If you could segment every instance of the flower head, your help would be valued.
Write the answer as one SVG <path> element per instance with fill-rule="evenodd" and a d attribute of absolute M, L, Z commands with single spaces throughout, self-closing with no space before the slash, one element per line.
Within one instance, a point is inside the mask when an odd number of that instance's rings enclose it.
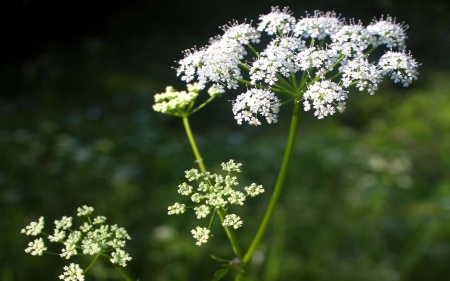
<path fill-rule="evenodd" d="M 417 70 L 418 64 L 412 56 L 403 52 L 395 52 L 389 51 L 380 58 L 379 63 L 383 75 L 390 75 L 390 77 L 395 83 L 400 82 L 406 87 L 410 85 L 414 80 L 417 80 L 419 74 Z"/>
<path fill-rule="evenodd" d="M 261 20 L 258 26 L 258 31 L 264 31 L 270 35 L 277 34 L 277 32 L 281 32 L 282 34 L 286 34 L 292 31 L 294 27 L 296 20 L 291 14 L 291 13 L 286 6 L 282 11 L 277 7 L 273 7 L 270 13 L 266 15 L 261 15 L 259 19 Z"/>
<path fill-rule="evenodd" d="M 406 32 L 407 27 L 403 24 L 397 24 L 393 18 L 388 15 L 385 20 L 382 15 L 379 21 L 375 19 L 368 27 L 367 25 L 367 30 L 374 36 L 372 41 L 372 45 L 376 46 L 384 44 L 389 48 L 397 48 L 401 50 L 405 47 L 405 40 L 407 39 Z"/>
<path fill-rule="evenodd" d="M 21 233 L 23 233 L 26 235 L 35 236 L 39 235 L 44 227 L 44 217 L 40 217 L 38 222 L 31 222 L 30 225 L 26 226 L 25 228 L 21 230 Z"/>
<path fill-rule="evenodd" d="M 269 124 L 278 122 L 278 114 L 281 104 L 279 100 L 275 94 L 267 90 L 253 88 L 242 94 L 238 96 L 236 100 L 233 103 L 233 112 L 238 124 L 242 124 L 243 121 L 247 122 L 252 125 L 260 125 L 261 123 L 258 118 L 258 115 L 265 117 Z"/>
<path fill-rule="evenodd" d="M 47 250 L 47 247 L 46 247 L 42 238 L 38 238 L 28 244 L 28 248 L 25 249 L 25 252 L 30 254 L 34 256 L 40 256 L 44 253 L 43 252 Z"/>
<path fill-rule="evenodd" d="M 178 186 L 178 192 L 185 196 L 190 196 L 191 200 L 196 204 L 193 207 L 197 219 L 205 218 L 221 209 L 227 209 L 232 205 L 243 205 L 248 196 L 253 197 L 265 191 L 264 188 L 253 183 L 250 187 L 243 188 L 247 193 L 235 189 L 239 185 L 237 177 L 232 174 L 241 172 L 242 163 L 237 163 L 232 159 L 227 162 L 222 164 L 222 170 L 227 173 L 223 175 L 215 173 L 204 172 L 200 172 L 196 169 L 191 169 L 185 172 L 185 176 L 190 182 L 197 181 L 197 187 L 183 183 Z M 205 244 L 211 231 L 205 228 L 198 227 L 193 231 L 194 237 L 198 240 L 197 245 Z M 177 202 L 173 205 L 168 207 L 168 214 L 183 214 L 186 210 L 186 205 Z M 242 225 L 242 221 L 236 214 L 229 217 L 224 226 L 230 226 L 237 228 Z"/>
<path fill-rule="evenodd" d="M 305 111 L 315 108 L 314 114 L 320 119 L 344 109 L 349 87 L 354 86 L 361 91 L 366 91 L 372 95 L 378 90 L 378 85 L 387 74 L 393 80 L 407 86 L 417 79 L 418 74 L 417 69 L 418 65 L 412 57 L 404 51 L 407 25 L 397 24 L 393 18 L 389 16 L 375 20 L 367 26 L 354 19 L 346 21 L 334 12 L 316 11 L 297 20 L 287 8 L 272 7 L 271 12 L 261 16 L 257 28 L 251 27 L 251 22 L 240 24 L 234 21 L 222 27 L 224 34 L 212 38 L 209 45 L 199 49 L 192 49 L 185 51 L 185 57 L 179 63 L 177 73 L 185 82 L 197 81 L 201 89 L 210 82 L 209 92 L 213 96 L 222 93 L 227 89 L 236 89 L 239 83 L 252 87 L 233 101 L 233 114 L 239 125 L 244 122 L 254 125 L 261 125 L 260 116 L 265 117 L 269 124 L 278 122 L 278 111 L 281 106 L 281 95 L 287 96 L 286 101 L 303 99 Z M 372 59 L 374 48 L 382 45 L 391 48 L 398 48 L 402 52 L 388 52 L 378 60 Z M 271 36 L 268 44 L 259 51 L 252 45 L 259 43 L 263 33 Z M 252 56 L 246 58 L 248 52 Z"/>
<path fill-rule="evenodd" d="M 328 36 L 335 34 L 343 25 L 343 23 L 336 14 L 335 12 L 327 12 L 315 11 L 313 16 L 308 15 L 297 22 L 293 31 L 295 36 L 300 36 L 304 38 L 316 38 L 320 40 Z"/>
<path fill-rule="evenodd" d="M 187 84 L 188 92 L 184 91 L 177 91 L 171 86 L 166 87 L 166 93 L 156 94 L 155 97 L 155 104 L 153 105 L 153 109 L 158 112 L 169 114 L 177 116 L 181 116 L 188 112 L 189 108 L 193 103 L 198 95 L 200 88 L 197 84 Z"/>
<path fill-rule="evenodd" d="M 243 223 L 242 219 L 238 216 L 234 214 L 229 214 L 227 215 L 226 215 L 223 223 L 221 223 L 225 226 L 230 226 L 236 229 L 240 228 L 243 224 Z"/>
<path fill-rule="evenodd" d="M 196 245 L 200 246 L 208 241 L 210 234 L 210 230 L 206 228 L 202 227 L 196 227 L 196 229 L 194 229 L 190 232 L 192 233 L 194 238 L 197 240 Z"/>
<path fill-rule="evenodd" d="M 83 271 L 78 264 L 71 263 L 69 266 L 65 266 L 64 268 L 64 272 L 63 274 L 59 276 L 59 279 L 66 281 L 84 281 L 85 279 L 83 273 Z"/>

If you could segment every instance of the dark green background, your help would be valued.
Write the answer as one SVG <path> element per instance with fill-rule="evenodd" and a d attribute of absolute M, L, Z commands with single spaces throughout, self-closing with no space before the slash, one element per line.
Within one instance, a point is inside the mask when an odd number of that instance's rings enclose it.
<path fill-rule="evenodd" d="M 0 22 L 3 29 L 0 74 L 0 249 L 0 280 L 57 280 L 66 261 L 53 256 L 31 257 L 23 252 L 31 238 L 20 234 L 20 229 L 43 214 L 47 220 L 46 232 L 51 232 L 52 222 L 64 215 L 75 215 L 77 207 L 87 204 L 95 207 L 97 215 L 106 215 L 109 223 L 123 225 L 133 238 L 128 248 L 133 257 L 128 268 L 132 276 L 140 280 L 210 280 L 218 265 L 208 255 L 232 259 L 232 253 L 218 223 L 213 226 L 214 236 L 207 245 L 196 247 L 189 231 L 200 223 L 191 213 L 178 217 L 167 217 L 167 206 L 180 199 L 175 187 L 183 181 L 184 170 L 195 166 L 180 120 L 152 112 L 153 96 L 167 85 L 184 88 L 173 69 L 185 49 L 206 44 L 209 38 L 222 32 L 218 27 L 232 20 L 256 19 L 275 5 L 288 6 L 297 18 L 315 10 L 333 10 L 347 18 L 361 19 L 366 25 L 375 17 L 388 14 L 409 25 L 407 47 L 421 64 L 419 81 L 406 90 L 386 80 L 374 97 L 357 91 L 351 92 L 346 112 L 318 121 L 310 112 L 302 114 L 291 169 L 274 222 L 256 255 L 265 259 L 249 268 L 251 280 L 447 280 L 450 275 L 450 157 L 450 75 L 449 70 L 450 22 L 448 1 L 220 1 L 70 1 L 20 0 L 9 4 Z M 209 170 L 216 171 L 221 163 L 231 158 L 244 164 L 240 180 L 244 185 L 254 181 L 263 184 L 268 192 L 262 196 L 248 200 L 244 208 L 235 210 L 244 217 L 245 224 L 238 234 L 245 249 L 257 228 L 274 183 L 283 152 L 289 117 L 289 107 L 283 108 L 278 125 L 255 127 L 234 124 L 229 101 L 239 92 L 231 92 L 192 117 L 192 126 Z M 105 261 L 88 272 L 87 280 L 113 280 L 119 277 Z M 89 259 L 73 259 L 85 267 Z"/>

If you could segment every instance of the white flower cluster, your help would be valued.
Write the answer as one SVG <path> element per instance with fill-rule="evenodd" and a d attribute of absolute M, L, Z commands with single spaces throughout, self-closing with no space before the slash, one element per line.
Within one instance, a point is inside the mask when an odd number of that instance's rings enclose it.
<path fill-rule="evenodd" d="M 83 273 L 83 271 L 78 264 L 71 263 L 69 266 L 63 266 L 64 272 L 63 274 L 59 276 L 59 279 L 67 281 L 84 281 L 85 279 Z"/>
<path fill-rule="evenodd" d="M 261 123 L 258 118 L 258 114 L 266 118 L 268 124 L 277 123 L 278 119 L 278 114 L 281 104 L 277 96 L 273 93 L 267 90 L 253 88 L 244 93 L 239 95 L 233 103 L 233 112 L 238 124 L 242 124 L 243 121 L 247 122 L 252 125 L 260 125 Z"/>
<path fill-rule="evenodd" d="M 347 91 L 345 91 L 337 84 L 333 82 L 327 80 L 323 80 L 315 83 L 308 88 L 304 95 L 305 102 L 303 103 L 305 111 L 309 111 L 311 107 L 309 100 L 313 101 L 312 107 L 315 109 L 315 115 L 320 119 L 326 116 L 335 114 L 335 107 L 331 105 L 334 103 L 338 103 L 337 109 L 342 112 L 345 108 L 345 102 L 343 102 L 347 97 Z"/>
<path fill-rule="evenodd" d="M 226 163 L 222 163 L 222 169 L 228 173 L 224 176 L 217 174 L 212 174 L 209 172 L 200 172 L 196 169 L 192 169 L 185 171 L 185 176 L 189 182 L 196 181 L 199 187 L 195 188 L 187 183 L 183 183 L 178 186 L 178 192 L 184 196 L 190 196 L 191 201 L 196 204 L 193 208 L 198 219 L 205 218 L 209 215 L 219 210 L 223 210 L 227 208 L 229 204 L 234 205 L 243 205 L 247 196 L 254 197 L 264 192 L 263 186 L 253 183 L 244 189 L 246 193 L 233 189 L 238 185 L 237 178 L 231 174 L 240 171 L 241 163 L 235 163 L 233 159 Z M 197 241 L 197 246 L 206 243 L 210 235 L 210 230 L 206 228 L 198 227 L 191 231 L 194 237 Z M 241 218 L 234 214 L 227 214 L 224 218 L 223 225 L 232 227 L 236 229 L 242 226 L 243 223 Z M 181 214 L 186 211 L 186 205 L 177 202 L 173 205 L 168 207 L 168 215 Z"/>
<path fill-rule="evenodd" d="M 182 75 L 182 80 L 188 82 L 193 80 L 197 76 L 199 87 L 203 88 L 207 82 L 212 82 L 214 90 L 221 93 L 225 91 L 225 86 L 229 89 L 236 89 L 238 80 L 242 78 L 241 72 L 239 66 L 242 60 L 247 53 L 243 44 L 254 43 L 259 43 L 259 39 L 260 35 L 258 31 L 249 24 L 240 24 L 235 23 L 231 25 L 223 27 L 225 31 L 224 36 L 218 36 L 211 39 L 209 45 L 199 50 L 192 49 L 185 51 L 185 58 L 179 61 L 180 66 L 177 69 L 177 75 Z"/>
<path fill-rule="evenodd" d="M 123 249 L 126 245 L 126 241 L 131 239 L 126 230 L 116 225 L 105 225 L 106 217 L 99 216 L 91 220 L 90 216 L 94 210 L 92 207 L 84 206 L 77 210 L 77 215 L 87 217 L 88 222 L 86 222 L 77 230 L 72 230 L 72 217 L 63 216 L 61 220 L 55 220 L 55 227 L 53 235 L 47 235 L 41 231 L 44 227 L 44 218 L 40 217 L 39 222 L 31 222 L 29 226 L 21 230 L 21 233 L 34 236 L 41 234 L 46 235 L 50 242 L 58 242 L 64 245 L 60 255 L 62 258 L 69 259 L 73 256 L 82 254 L 87 255 L 100 255 L 105 256 L 112 251 L 110 261 L 114 264 L 118 264 L 124 267 L 126 266 L 126 262 L 132 259 Z M 64 274 L 60 275 L 60 279 L 68 280 L 85 280 L 79 265 L 73 263 L 69 266 L 64 267 Z M 43 238 L 39 238 L 29 243 L 24 252 L 37 256 L 40 256 L 47 250 Z"/>
<path fill-rule="evenodd" d="M 256 126 L 261 124 L 256 115 L 260 114 L 267 118 L 269 123 L 275 123 L 280 103 L 274 93 L 290 95 L 296 101 L 304 100 L 304 110 L 315 109 L 314 113 L 319 119 L 345 108 L 343 100 L 347 97 L 347 88 L 354 86 L 373 95 L 384 76 L 388 76 L 395 81 L 407 86 L 417 79 L 419 64 L 404 50 L 407 25 L 398 24 L 389 16 L 375 20 L 366 27 L 361 22 L 353 20 L 346 22 L 333 12 L 315 12 L 297 20 L 287 8 L 281 9 L 274 6 L 269 14 L 260 16 L 256 29 L 249 24 L 240 24 L 236 22 L 223 28 L 225 34 L 212 39 L 210 44 L 198 50 L 192 49 L 185 52 L 185 56 L 179 63 L 177 73 L 186 82 L 197 80 L 201 88 L 211 81 L 215 90 L 222 92 L 227 89 L 235 89 L 238 82 L 257 87 L 239 96 L 233 105 L 233 112 L 239 125 L 244 121 Z M 368 59 L 373 49 L 383 44 L 390 50 L 377 61 Z M 265 49 L 258 53 L 252 45 L 259 43 L 262 32 L 272 37 Z M 243 58 L 247 54 L 246 47 L 254 53 L 255 59 Z M 243 80 L 242 70 L 248 71 L 250 81 Z M 266 96 L 262 99 L 265 106 L 261 106 L 261 96 Z M 300 71 L 302 75 L 294 75 Z"/>
<path fill-rule="evenodd" d="M 184 91 L 177 91 L 171 86 L 166 87 L 166 92 L 164 93 L 157 94 L 154 96 L 155 102 L 153 109 L 158 112 L 169 114 L 177 116 L 181 116 L 186 113 L 192 107 L 193 103 L 197 97 L 200 90 L 200 86 L 196 83 L 192 84 L 187 84 L 188 92 Z"/>

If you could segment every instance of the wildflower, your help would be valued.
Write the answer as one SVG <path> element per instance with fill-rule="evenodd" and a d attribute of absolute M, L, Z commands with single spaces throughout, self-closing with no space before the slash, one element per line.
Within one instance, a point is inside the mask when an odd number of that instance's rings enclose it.
<path fill-rule="evenodd" d="M 305 112 L 306 111 L 310 110 L 312 101 L 312 106 L 315 110 L 314 115 L 321 119 L 328 115 L 333 115 L 336 109 L 335 104 L 339 104 L 347 98 L 347 91 L 344 91 L 341 86 L 333 82 L 327 80 L 323 80 L 313 83 L 304 94 L 304 101 L 303 103 Z"/>
<path fill-rule="evenodd" d="M 278 122 L 278 114 L 281 104 L 279 100 L 275 95 L 275 94 L 267 90 L 253 88 L 242 94 L 238 96 L 236 100 L 233 103 L 233 112 L 238 124 L 242 124 L 243 121 L 247 122 L 252 125 L 260 125 L 261 123 L 258 118 L 258 114 L 266 118 L 266 120 L 269 124 Z"/>
<path fill-rule="evenodd" d="M 418 64 L 410 54 L 389 51 L 380 58 L 379 63 L 383 75 L 390 75 L 390 77 L 395 83 L 399 82 L 403 84 L 404 87 L 408 87 L 414 80 L 417 80 L 418 74 L 417 68 Z"/>
<path fill-rule="evenodd" d="M 94 208 L 93 207 L 89 207 L 86 205 L 84 205 L 84 206 L 77 209 L 78 213 L 77 212 L 77 216 L 88 216 L 92 214 L 94 210 Z"/>
<path fill-rule="evenodd" d="M 313 16 L 307 15 L 307 17 L 300 19 L 295 26 L 293 31 L 295 36 L 300 36 L 304 38 L 316 38 L 320 40 L 326 37 L 336 33 L 343 25 L 343 23 L 336 14 L 335 12 L 328 12 L 324 13 L 320 11 L 315 11 Z"/>
<path fill-rule="evenodd" d="M 253 183 L 249 186 L 244 188 L 248 195 L 252 197 L 254 197 L 264 192 L 264 187 L 263 189 L 262 185 L 257 185 L 254 183 Z"/>
<path fill-rule="evenodd" d="M 291 16 L 291 12 L 289 11 L 287 7 L 281 10 L 277 7 L 272 7 L 271 12 L 266 15 L 261 15 L 259 19 L 261 20 L 258 26 L 258 31 L 264 31 L 268 33 L 266 34 L 272 35 L 277 33 L 278 31 L 284 34 L 291 32 L 294 27 L 296 21 L 295 17 Z"/>
<path fill-rule="evenodd" d="M 47 246 L 46 248 L 42 238 L 38 238 L 28 244 L 29 247 L 24 250 L 26 251 L 24 252 L 29 253 L 34 256 L 40 256 L 44 253 L 43 252 L 47 250 Z"/>
<path fill-rule="evenodd" d="M 402 24 L 397 24 L 393 18 L 388 15 L 385 20 L 382 16 L 379 20 L 374 20 L 368 27 L 367 25 L 367 30 L 374 36 L 372 41 L 372 45 L 376 46 L 384 44 L 389 48 L 397 48 L 401 50 L 405 47 L 405 41 L 407 38 L 406 34 L 406 30 L 408 27 Z"/>
<path fill-rule="evenodd" d="M 169 114 L 177 116 L 181 116 L 188 112 L 190 104 L 191 106 L 198 95 L 200 88 L 197 84 L 187 84 L 188 92 L 184 91 L 177 91 L 171 86 L 166 87 L 166 92 L 155 95 L 155 104 L 153 105 L 153 109 L 158 112 Z"/>
<path fill-rule="evenodd" d="M 210 208 L 206 205 L 202 205 L 198 207 L 196 207 L 194 208 L 196 215 L 198 219 L 207 217 L 207 216 L 210 212 Z"/>
<path fill-rule="evenodd" d="M 25 228 L 21 230 L 21 233 L 23 233 L 26 235 L 35 236 L 39 235 L 44 227 L 44 217 L 40 217 L 38 222 L 31 222 L 30 225 L 26 226 Z"/>
<path fill-rule="evenodd" d="M 226 163 L 222 163 L 222 168 L 224 171 L 233 172 L 241 172 L 240 168 L 242 165 L 242 163 L 235 163 L 233 159 L 230 160 L 230 161 Z"/>
<path fill-rule="evenodd" d="M 83 273 L 83 271 L 78 264 L 71 263 L 69 266 L 64 266 L 64 272 L 63 274 L 59 276 L 59 279 L 66 281 L 84 281 L 85 279 Z"/>
<path fill-rule="evenodd" d="M 72 225 L 72 217 L 69 217 L 63 216 L 61 220 L 55 220 L 56 229 L 61 229 L 65 230 L 70 228 Z"/>
<path fill-rule="evenodd" d="M 181 204 L 177 202 L 173 205 L 168 207 L 169 212 L 168 213 L 169 215 L 176 214 L 181 214 L 185 212 L 186 211 L 185 204 Z"/>
<path fill-rule="evenodd" d="M 196 229 L 194 229 L 190 232 L 192 233 L 194 238 L 197 240 L 196 245 L 200 246 L 208 241 L 210 234 L 210 230 L 206 228 L 202 227 L 196 227 Z"/>
<path fill-rule="evenodd" d="M 123 267 L 127 266 L 126 265 L 126 262 L 130 261 L 132 259 L 129 255 L 128 253 L 121 249 L 117 249 L 111 254 L 112 258 L 110 259 L 113 264 L 118 264 Z"/>
<path fill-rule="evenodd" d="M 221 224 L 225 226 L 230 226 L 236 229 L 240 228 L 243 224 L 243 223 L 242 219 L 238 216 L 234 214 L 230 214 L 226 215 L 223 223 Z"/>
<path fill-rule="evenodd" d="M 351 20 L 346 22 L 334 12 L 315 11 L 313 15 L 308 14 L 297 20 L 287 8 L 272 7 L 271 12 L 261 16 L 256 29 L 247 23 L 241 24 L 234 22 L 222 27 L 224 34 L 212 38 L 209 45 L 199 49 L 192 49 L 185 51 L 185 56 L 179 63 L 177 74 L 186 82 L 196 81 L 202 89 L 208 83 L 212 84 L 208 91 L 211 94 L 223 93 L 226 89 L 236 89 L 239 82 L 256 87 L 240 95 L 233 103 L 233 114 L 239 125 L 244 122 L 254 125 L 262 125 L 259 116 L 265 117 L 269 124 L 277 122 L 281 101 L 274 93 L 291 95 L 294 100 L 304 99 L 304 111 L 315 108 L 314 114 L 320 119 L 345 109 L 348 87 L 354 86 L 361 91 L 366 91 L 372 95 L 378 90 L 378 85 L 384 76 L 389 75 L 393 80 L 407 86 L 417 79 L 417 64 L 411 56 L 404 51 L 407 25 L 397 24 L 393 18 L 389 16 L 375 20 L 366 27 L 359 21 Z M 376 47 L 384 44 L 389 48 L 399 48 L 401 52 L 388 52 L 377 62 L 368 59 L 373 49 L 369 46 Z M 267 46 L 259 54 L 250 44 L 259 43 L 262 32 L 272 36 Z M 254 60 L 244 60 L 247 53 L 245 45 L 257 56 Z M 250 81 L 246 81 L 243 77 L 242 70 L 248 70 Z M 307 47 L 304 38 L 312 38 Z M 317 94 L 318 87 L 327 93 Z"/>

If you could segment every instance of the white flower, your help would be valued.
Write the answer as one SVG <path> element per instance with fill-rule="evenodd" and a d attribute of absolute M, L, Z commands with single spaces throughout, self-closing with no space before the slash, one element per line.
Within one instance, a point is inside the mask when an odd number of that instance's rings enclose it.
<path fill-rule="evenodd" d="M 335 114 L 335 105 L 346 100 L 348 91 L 344 91 L 337 83 L 331 82 L 327 80 L 322 81 L 318 81 L 308 87 L 308 90 L 304 94 L 303 99 L 305 100 L 303 104 L 304 106 L 304 110 L 306 111 L 310 110 L 311 106 L 310 102 L 312 102 L 312 106 L 315 110 L 315 115 L 320 119 L 326 116 Z"/>
<path fill-rule="evenodd" d="M 78 264 L 71 263 L 69 266 L 65 266 L 64 268 L 64 272 L 63 274 L 59 276 L 59 279 L 67 281 L 84 281 L 85 279 L 83 273 L 83 271 Z"/>
<path fill-rule="evenodd" d="M 224 220 L 222 224 L 222 225 L 227 226 L 231 226 L 235 229 L 236 229 L 240 228 L 243 224 L 243 223 L 242 219 L 238 216 L 234 214 L 229 214 L 227 215 L 226 215 Z"/>
<path fill-rule="evenodd" d="M 130 261 L 132 258 L 129 256 L 130 255 L 121 249 L 117 249 L 111 254 L 112 258 L 110 259 L 113 264 L 118 264 L 124 267 L 126 266 L 126 262 Z"/>
<path fill-rule="evenodd" d="M 244 188 L 244 189 L 247 193 L 249 196 L 254 197 L 264 192 L 263 186 L 261 185 L 257 185 L 254 183 L 253 183 L 249 186 Z"/>
<path fill-rule="evenodd" d="M 389 48 L 397 48 L 401 50 L 405 47 L 405 40 L 407 39 L 406 32 L 407 27 L 402 24 L 397 24 L 394 19 L 388 15 L 385 20 L 382 16 L 379 21 L 375 19 L 368 27 L 367 25 L 367 30 L 374 36 L 372 41 L 372 45 L 376 46 L 384 44 Z"/>
<path fill-rule="evenodd" d="M 26 235 L 32 236 L 36 236 L 39 235 L 44 227 L 44 217 L 40 217 L 38 222 L 31 222 L 30 225 L 26 226 L 25 228 L 21 230 L 21 233 L 23 233 Z"/>
<path fill-rule="evenodd" d="M 390 77 L 395 83 L 399 82 L 403 84 L 403 86 L 407 87 L 415 80 L 417 80 L 419 72 L 416 70 L 419 65 L 410 54 L 407 54 L 403 52 L 395 52 L 389 51 L 380 58 L 379 63 L 383 75 L 390 75 Z"/>
<path fill-rule="evenodd" d="M 208 241 L 210 234 L 210 230 L 206 228 L 198 227 L 196 227 L 196 229 L 191 230 L 191 234 L 192 233 L 194 238 L 197 240 L 196 245 L 200 246 Z"/>
<path fill-rule="evenodd" d="M 66 244 L 65 242 L 65 245 L 66 247 L 62 249 L 62 253 L 59 255 L 62 257 L 68 259 L 72 256 L 77 255 L 78 253 L 76 249 L 76 245 L 74 244 Z"/>
<path fill-rule="evenodd" d="M 233 159 L 230 159 L 229 162 L 221 164 L 222 168 L 224 171 L 233 172 L 241 172 L 240 168 L 242 165 L 242 163 L 235 163 Z"/>
<path fill-rule="evenodd" d="M 335 48 L 340 51 L 347 55 L 347 56 L 352 54 L 346 52 L 350 50 L 357 52 L 361 52 L 365 50 L 373 40 L 372 34 L 359 22 L 358 24 L 345 25 L 340 28 L 337 32 L 331 35 L 331 38 L 333 42 L 331 45 L 331 49 Z"/>
<path fill-rule="evenodd" d="M 188 183 L 183 183 L 178 186 L 179 187 L 178 192 L 179 193 L 182 195 L 187 196 L 191 194 L 193 190 L 193 187 L 187 184 Z"/>
<path fill-rule="evenodd" d="M 246 197 L 245 194 L 239 191 L 232 191 L 227 199 L 230 204 L 243 205 L 245 201 Z"/>
<path fill-rule="evenodd" d="M 207 217 L 207 216 L 210 212 L 210 208 L 206 205 L 202 205 L 198 207 L 196 207 L 194 208 L 196 215 L 198 219 Z"/>
<path fill-rule="evenodd" d="M 168 207 L 168 214 L 170 215 L 177 214 L 181 214 L 185 212 L 186 210 L 185 204 L 181 204 L 177 202 L 173 205 Z"/>
<path fill-rule="evenodd" d="M 177 69 L 177 76 L 182 75 L 182 80 L 188 82 L 192 81 L 196 76 L 199 85 L 202 89 L 208 81 L 213 83 L 214 87 L 212 92 L 217 93 L 225 92 L 223 88 L 225 86 L 229 89 L 233 89 L 237 88 L 237 80 L 242 78 L 239 65 L 244 57 L 247 53 L 241 42 L 246 42 L 242 38 L 242 33 L 239 35 L 236 27 L 231 27 L 227 32 L 225 37 L 218 36 L 211 39 L 209 45 L 199 50 L 192 49 L 185 51 L 185 58 L 179 61 L 180 66 Z M 235 39 L 236 35 L 238 39 Z"/>
<path fill-rule="evenodd" d="M 92 214 L 94 210 L 94 208 L 92 207 L 90 207 L 86 205 L 84 205 L 84 206 L 77 209 L 78 213 L 77 212 L 77 216 L 88 216 Z"/>
<path fill-rule="evenodd" d="M 25 252 L 30 254 L 34 256 L 40 256 L 44 253 L 43 252 L 47 250 L 47 246 L 46 248 L 42 238 L 37 238 L 39 239 L 35 239 L 33 242 L 29 242 L 28 246 L 29 247 L 25 249 Z"/>
<path fill-rule="evenodd" d="M 66 232 L 63 230 L 61 230 L 55 229 L 53 235 L 49 235 L 48 237 L 51 242 L 59 242 L 63 240 L 66 236 Z"/>
<path fill-rule="evenodd" d="M 300 36 L 304 38 L 316 38 L 320 40 L 335 33 L 343 26 L 343 22 L 339 18 L 334 12 L 328 12 L 324 13 L 320 11 L 315 11 L 314 16 L 310 17 L 308 14 L 306 18 L 300 19 L 295 26 L 294 31 L 294 36 Z"/>
<path fill-rule="evenodd" d="M 291 13 L 286 6 L 282 11 L 277 7 L 273 7 L 270 13 L 266 15 L 261 15 L 259 19 L 261 20 L 258 26 L 258 31 L 264 31 L 270 35 L 276 34 L 279 30 L 282 34 L 286 34 L 291 32 L 294 27 L 296 21 L 295 17 L 291 16 Z"/>
<path fill-rule="evenodd" d="M 72 217 L 69 217 L 63 216 L 61 220 L 55 220 L 56 229 L 61 229 L 65 230 L 70 228 L 72 225 Z"/>
<path fill-rule="evenodd" d="M 250 73 L 251 83 L 255 84 L 259 81 L 263 81 L 270 85 L 274 85 L 278 80 L 275 74 L 279 73 L 286 77 L 288 77 L 299 70 L 299 65 L 296 54 L 305 48 L 304 42 L 300 39 L 295 37 L 275 37 L 270 43 L 262 53 L 261 51 L 260 57 L 252 63 Z"/>
<path fill-rule="evenodd" d="M 195 85 L 187 84 L 188 92 L 184 91 L 177 91 L 171 86 L 166 87 L 166 92 L 158 94 L 154 95 L 155 103 L 152 108 L 157 112 L 178 116 L 186 112 L 188 106 L 192 104 L 198 95 L 199 87 L 195 82 Z"/>
<path fill-rule="evenodd" d="M 221 28 L 225 31 L 225 32 L 223 36 L 224 39 L 232 39 L 236 40 L 241 44 L 249 44 L 250 42 L 255 43 L 259 43 L 260 33 L 253 27 L 249 24 L 239 24 L 235 21 L 229 24 L 231 25 L 226 25 Z"/>
<path fill-rule="evenodd" d="M 348 87 L 353 81 L 357 82 L 356 85 L 360 91 L 366 89 L 372 96 L 378 88 L 378 83 L 381 82 L 382 75 L 381 72 L 377 66 L 369 62 L 365 55 L 360 54 L 353 59 L 348 60 L 344 61 L 339 69 L 342 74 L 343 72 L 341 81 L 344 88 Z"/>
<path fill-rule="evenodd" d="M 94 218 L 93 223 L 94 225 L 99 224 L 101 224 L 105 223 L 105 222 L 107 218 L 103 216 L 98 216 Z"/>
<path fill-rule="evenodd" d="M 242 94 L 238 96 L 236 100 L 233 103 L 233 112 L 238 124 L 242 124 L 243 121 L 247 122 L 252 125 L 259 125 L 261 124 L 258 118 L 258 114 L 266 118 L 266 119 L 269 124 L 278 122 L 278 116 L 279 108 L 281 104 L 279 100 L 275 95 L 275 94 L 267 90 L 253 88 Z"/>

